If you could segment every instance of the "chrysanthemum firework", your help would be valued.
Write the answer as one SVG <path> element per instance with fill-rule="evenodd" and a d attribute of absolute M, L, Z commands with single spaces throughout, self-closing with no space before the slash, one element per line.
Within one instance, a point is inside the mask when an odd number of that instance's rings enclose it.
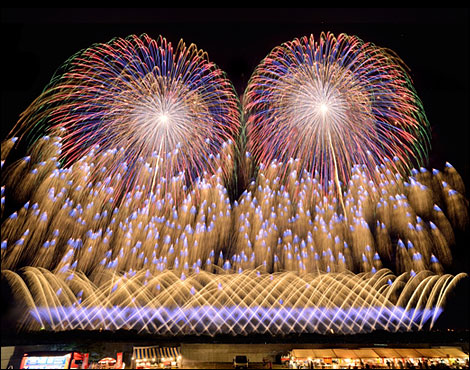
<path fill-rule="evenodd" d="M 23 114 L 14 133 L 18 135 L 26 135 L 33 140 L 45 133 L 60 133 L 62 140 L 60 158 L 69 166 L 92 152 L 95 158 L 102 157 L 99 163 L 94 163 L 100 174 L 94 174 L 96 181 L 116 176 L 122 176 L 122 190 L 115 189 L 115 197 L 140 185 L 151 189 L 163 177 L 168 185 L 174 176 L 183 176 L 187 184 L 206 173 L 213 174 L 220 166 L 225 172 L 231 169 L 226 163 L 221 164 L 221 154 L 223 146 L 233 140 L 238 133 L 239 121 L 239 101 L 231 83 L 217 66 L 209 60 L 207 54 L 192 44 L 188 47 L 181 40 L 176 48 L 162 37 L 155 40 L 144 34 L 140 37 L 133 35 L 126 38 L 116 38 L 107 43 L 97 44 L 76 54 L 65 63 L 42 93 Z M 137 162 L 148 163 L 149 175 L 144 174 L 135 167 Z M 148 177 L 147 184 L 139 184 L 139 175 Z"/>
<path fill-rule="evenodd" d="M 331 181 L 339 194 L 344 184 L 348 182 L 354 165 L 363 165 L 373 180 L 376 165 L 382 164 L 385 159 L 394 160 L 396 170 L 408 170 L 424 161 L 429 148 L 429 126 L 421 103 L 415 91 L 405 65 L 392 51 L 364 42 L 357 37 L 341 34 L 337 37 L 330 33 L 322 33 L 317 40 L 312 36 L 293 40 L 276 47 L 260 64 L 250 79 L 244 98 L 247 121 L 248 147 L 258 162 L 268 165 L 274 160 L 286 163 L 292 158 L 300 159 L 302 169 L 319 176 L 325 190 Z"/>

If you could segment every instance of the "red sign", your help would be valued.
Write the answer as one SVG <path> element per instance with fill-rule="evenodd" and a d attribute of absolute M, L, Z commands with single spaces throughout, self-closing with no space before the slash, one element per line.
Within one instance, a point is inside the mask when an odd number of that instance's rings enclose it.
<path fill-rule="evenodd" d="M 82 367 L 84 369 L 88 369 L 89 357 L 89 353 L 85 353 L 84 355 Z"/>
<path fill-rule="evenodd" d="M 121 369 L 122 367 L 123 361 L 122 363 L 123 358 L 123 354 L 122 352 L 118 352 L 117 355 L 117 360 L 115 365 L 115 369 Z"/>

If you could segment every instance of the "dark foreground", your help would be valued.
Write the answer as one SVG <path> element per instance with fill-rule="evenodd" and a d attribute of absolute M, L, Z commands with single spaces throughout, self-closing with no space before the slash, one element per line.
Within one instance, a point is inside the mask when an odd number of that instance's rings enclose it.
<path fill-rule="evenodd" d="M 135 365 L 133 349 L 137 347 L 153 346 L 164 347 L 179 347 L 182 357 L 182 367 L 187 368 L 232 368 L 233 355 L 247 355 L 250 361 L 250 368 L 275 368 L 287 368 L 280 363 L 281 356 L 294 349 L 360 348 L 369 347 L 391 348 L 395 347 L 416 348 L 458 347 L 469 356 L 469 330 L 436 330 L 427 332 L 401 333 L 375 332 L 370 334 L 350 335 L 293 335 L 274 337 L 262 335 L 242 336 L 224 336 L 206 337 L 202 336 L 164 337 L 126 331 L 112 332 L 101 331 L 95 332 L 80 331 L 58 332 L 12 333 L 2 332 L 1 342 L 2 346 L 2 368 L 12 365 L 17 368 L 24 353 L 39 351 L 47 352 L 64 351 L 75 351 L 89 354 L 89 362 L 97 364 L 102 359 L 106 357 L 116 358 L 117 353 L 122 353 L 122 359 L 128 369 Z M 374 367 L 387 368 L 387 363 L 383 359 L 381 363 L 374 362 Z M 326 364 L 325 368 L 343 368 L 342 364 Z M 363 369 L 372 367 L 363 362 Z M 360 365 L 351 363 L 351 366 Z"/>

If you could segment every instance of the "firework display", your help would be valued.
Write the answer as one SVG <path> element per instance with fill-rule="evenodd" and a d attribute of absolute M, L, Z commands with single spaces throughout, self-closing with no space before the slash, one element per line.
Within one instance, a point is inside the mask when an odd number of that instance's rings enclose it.
<path fill-rule="evenodd" d="M 238 274 L 223 273 L 213 274 L 203 271 L 193 272 L 184 279 L 172 270 L 165 270 L 159 273 L 150 275 L 141 270 L 134 274 L 122 274 L 106 273 L 113 286 L 107 284 L 96 287 L 84 274 L 78 274 L 71 279 L 59 276 L 46 270 L 30 267 L 19 275 L 8 270 L 4 276 L 26 301 L 31 313 L 21 324 L 33 329 L 48 328 L 57 331 L 68 329 L 94 330 L 98 328 L 109 330 L 125 329 L 158 334 L 173 335 L 196 334 L 201 335 L 267 333 L 273 335 L 282 335 L 292 333 L 329 333 L 350 334 L 383 330 L 394 332 L 406 330 L 420 330 L 430 325 L 439 317 L 448 291 L 452 290 L 465 275 L 436 275 L 429 272 L 421 272 L 411 279 L 408 273 L 396 276 L 385 268 L 374 274 L 368 273 L 354 274 L 350 272 L 300 275 L 292 272 L 264 274 L 255 269 Z"/>
<path fill-rule="evenodd" d="M 299 158 L 302 170 L 318 174 L 325 189 L 330 181 L 334 183 L 337 196 L 342 194 L 341 184 L 347 183 L 351 176 L 351 169 L 355 164 L 365 165 L 369 176 L 374 180 L 374 168 L 385 159 L 401 158 L 397 163 L 409 171 L 409 164 L 420 166 L 427 155 L 429 147 L 429 126 L 420 101 L 414 89 L 403 63 L 393 52 L 363 41 L 356 37 L 342 34 L 337 37 L 328 32 L 317 39 L 312 36 L 293 40 L 275 48 L 259 65 L 250 80 L 244 96 L 247 119 L 247 133 L 250 151 L 260 163 L 268 164 L 273 160 L 285 162 L 292 158 Z M 398 166 L 395 170 L 404 170 Z"/>
<path fill-rule="evenodd" d="M 451 275 L 444 273 L 451 264 L 455 231 L 467 228 L 468 208 L 463 180 L 451 163 L 441 169 L 411 168 L 413 161 L 422 161 L 428 149 L 427 123 L 415 93 L 398 61 L 392 54 L 344 35 L 336 39 L 328 33 L 317 46 L 311 37 L 285 44 L 276 51 L 277 59 L 266 58 L 251 78 L 245 99 L 248 152 L 237 136 L 243 126 L 238 100 L 227 78 L 193 45 L 187 49 L 181 41 L 176 51 L 162 37 L 156 42 L 147 36 L 116 39 L 80 52 L 67 62 L 64 69 L 22 115 L 13 135 L 2 143 L 2 274 L 16 300 L 25 303 L 26 312 L 19 327 L 26 330 L 125 329 L 164 334 L 329 333 L 349 334 L 377 330 L 399 331 L 431 328 L 442 311 L 447 295 L 466 274 Z M 357 97 L 335 97 L 341 116 L 320 120 L 323 128 L 309 128 L 318 124 L 317 116 L 294 117 L 305 97 L 288 95 L 329 82 L 334 95 L 347 88 L 353 78 L 359 78 Z M 260 82 L 268 62 L 288 74 L 269 74 L 270 84 Z M 230 187 L 237 178 L 250 179 L 244 191 L 234 195 Z M 287 48 L 297 57 L 285 65 L 278 62 L 281 48 Z M 366 150 L 347 158 L 340 153 L 353 153 L 352 142 Z M 28 142 L 26 156 L 16 158 L 20 143 Z M 295 131 L 292 125 L 299 127 L 287 141 L 284 132 Z M 288 96 L 277 101 L 278 88 Z M 373 96 L 381 102 L 358 101 Z M 375 56 L 361 64 L 368 52 Z M 295 142 L 300 151 L 289 149 Z M 302 78 L 308 72 L 313 80 Z M 352 130 L 351 136 L 338 137 Z"/>
<path fill-rule="evenodd" d="M 206 172 L 211 174 L 220 169 L 229 172 L 228 160 L 220 158 L 222 146 L 234 139 L 238 133 L 240 122 L 238 98 L 231 83 L 217 66 L 209 60 L 207 54 L 193 44 L 188 47 L 181 41 L 175 48 L 162 37 L 155 41 L 145 34 L 139 37 L 117 38 L 105 44 L 97 44 L 76 54 L 62 66 L 40 96 L 34 101 L 22 115 L 18 124 L 17 136 L 26 134 L 33 141 L 44 134 L 60 130 L 63 138 L 59 159 L 68 167 L 86 155 L 102 157 L 101 161 L 95 164 L 102 170 L 94 181 L 107 181 L 114 177 L 120 178 L 113 188 L 112 197 L 119 198 L 129 191 L 145 186 L 155 191 L 157 181 L 163 189 L 170 187 L 172 178 L 183 176 L 185 182 L 192 182 Z M 144 159 L 149 171 L 138 172 L 134 166 Z M 42 147 L 35 154 L 39 159 L 42 154 Z"/>
<path fill-rule="evenodd" d="M 389 166 L 376 167 L 376 176 L 383 181 L 375 186 L 358 166 L 344 194 L 345 213 L 332 193 L 323 196 L 319 180 L 297 170 L 298 161 L 290 161 L 289 182 L 283 185 L 279 178 L 285 167 L 274 164 L 259 169 L 257 179 L 232 203 L 229 197 L 222 172 L 199 179 L 190 190 L 183 191 L 184 183 L 173 179 L 173 186 L 181 190 L 173 193 L 141 191 L 129 192 L 118 206 L 107 195 L 119 179 L 114 178 L 105 184 L 93 181 L 94 172 L 99 172 L 100 155 L 87 155 L 72 166 L 61 168 L 56 159 L 62 138 L 45 136 L 30 148 L 32 154 L 38 145 L 51 156 L 33 164 L 30 156 L 17 160 L 7 178 L 7 188 L 15 189 L 14 194 L 28 200 L 19 209 L 8 216 L 2 225 L 2 265 L 5 270 L 26 266 L 42 267 L 60 273 L 72 269 L 99 277 L 102 270 L 129 271 L 145 268 L 151 273 L 167 269 L 185 270 L 197 268 L 212 271 L 214 265 L 233 271 L 262 267 L 267 274 L 284 270 L 303 272 L 329 272 L 347 270 L 355 272 L 369 272 L 386 266 L 397 272 L 431 270 L 441 272 L 452 263 L 451 247 L 454 237 L 454 227 L 462 227 L 467 215 L 466 200 L 455 188 L 463 186 L 460 176 L 449 163 L 443 171 L 421 169 L 407 178 L 392 174 Z M 140 173 L 149 170 L 144 161 L 133 166 Z M 186 196 L 179 202 L 173 197 L 174 193 Z"/>

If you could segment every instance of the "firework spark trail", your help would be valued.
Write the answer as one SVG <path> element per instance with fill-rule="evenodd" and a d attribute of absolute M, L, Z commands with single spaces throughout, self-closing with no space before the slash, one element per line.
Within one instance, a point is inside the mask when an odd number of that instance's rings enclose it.
<path fill-rule="evenodd" d="M 291 158 L 299 158 L 302 170 L 306 170 L 313 175 L 318 172 L 324 191 L 330 181 L 334 182 L 337 196 L 341 199 L 343 185 L 350 181 L 352 167 L 357 164 L 365 165 L 369 176 L 375 181 L 375 166 L 383 163 L 384 158 L 400 158 L 395 163 L 405 166 L 394 170 L 411 170 L 410 164 L 419 165 L 426 159 L 429 146 L 429 126 L 419 99 L 415 91 L 402 61 L 390 51 L 362 41 L 356 37 L 342 34 L 337 37 L 328 32 L 315 40 L 313 36 L 293 40 L 273 49 L 254 71 L 243 98 L 247 119 L 248 149 L 259 162 L 268 165 L 274 159 L 284 163 Z"/>
<path fill-rule="evenodd" d="M 70 275 L 62 277 L 43 269 L 29 267 L 17 273 L 6 270 L 2 271 L 3 278 L 9 282 L 17 296 L 27 300 L 30 314 L 22 323 L 22 327 L 37 330 L 41 328 L 57 331 L 78 329 L 87 330 L 116 330 L 123 329 L 167 335 L 200 335 L 268 333 L 272 335 L 292 333 L 366 333 L 374 330 L 401 331 L 421 330 L 427 325 L 432 325 L 441 313 L 448 291 L 453 289 L 466 275 L 435 275 L 426 271 L 411 277 L 408 273 L 397 276 L 385 268 L 374 274 L 354 274 L 350 272 L 323 274 L 308 274 L 301 276 L 289 271 L 270 275 L 253 270 L 238 274 L 215 274 L 202 271 L 190 273 L 183 281 L 172 269 L 150 275 L 143 270 L 131 275 L 106 273 L 106 285 L 97 286 L 81 273 L 69 279 Z"/>
<path fill-rule="evenodd" d="M 161 177 L 154 188 L 145 188 L 156 169 L 145 159 L 136 163 L 134 169 L 138 174 L 133 191 L 125 193 L 120 202 L 113 202 L 114 189 L 121 180 L 120 173 L 112 177 L 103 172 L 99 164 L 105 163 L 121 169 L 123 161 L 119 151 L 89 152 L 69 167 L 62 166 L 57 160 L 63 139 L 57 136 L 47 136 L 38 140 L 30 149 L 28 160 L 21 159 L 5 169 L 7 182 L 3 191 L 24 206 L 9 216 L 2 225 L 2 260 L 4 268 L 13 269 L 27 265 L 44 267 L 60 274 L 70 270 L 83 272 L 92 278 L 101 276 L 101 271 L 134 271 L 147 268 L 152 273 L 166 269 L 174 269 L 186 274 L 196 268 L 212 271 L 216 266 L 234 272 L 257 268 L 266 273 L 288 270 L 303 273 L 345 271 L 377 271 L 385 265 L 397 272 L 432 270 L 442 272 L 452 261 L 453 225 L 459 229 L 467 218 L 465 198 L 449 185 L 456 172 L 419 170 L 407 178 L 392 172 L 395 164 L 377 166 L 374 176 L 381 181 L 377 184 L 373 183 L 362 166 L 355 166 L 344 193 L 344 208 L 340 206 L 333 189 L 325 195 L 318 177 L 311 177 L 307 171 L 300 172 L 300 161 L 288 160 L 289 179 L 283 181 L 284 165 L 273 163 L 267 167 L 261 166 L 255 179 L 236 202 L 230 200 L 222 171 L 198 179 L 191 188 L 185 188 L 182 177 L 174 177 L 169 184 L 175 188 L 170 192 L 161 191 L 165 179 Z M 434 195 L 437 204 L 430 197 L 430 188 L 419 181 L 446 183 Z M 41 147 L 42 157 L 35 157 L 36 146 Z M 18 183 L 22 184 L 21 193 L 15 190 Z M 234 151 L 227 145 L 227 152 Z"/>

